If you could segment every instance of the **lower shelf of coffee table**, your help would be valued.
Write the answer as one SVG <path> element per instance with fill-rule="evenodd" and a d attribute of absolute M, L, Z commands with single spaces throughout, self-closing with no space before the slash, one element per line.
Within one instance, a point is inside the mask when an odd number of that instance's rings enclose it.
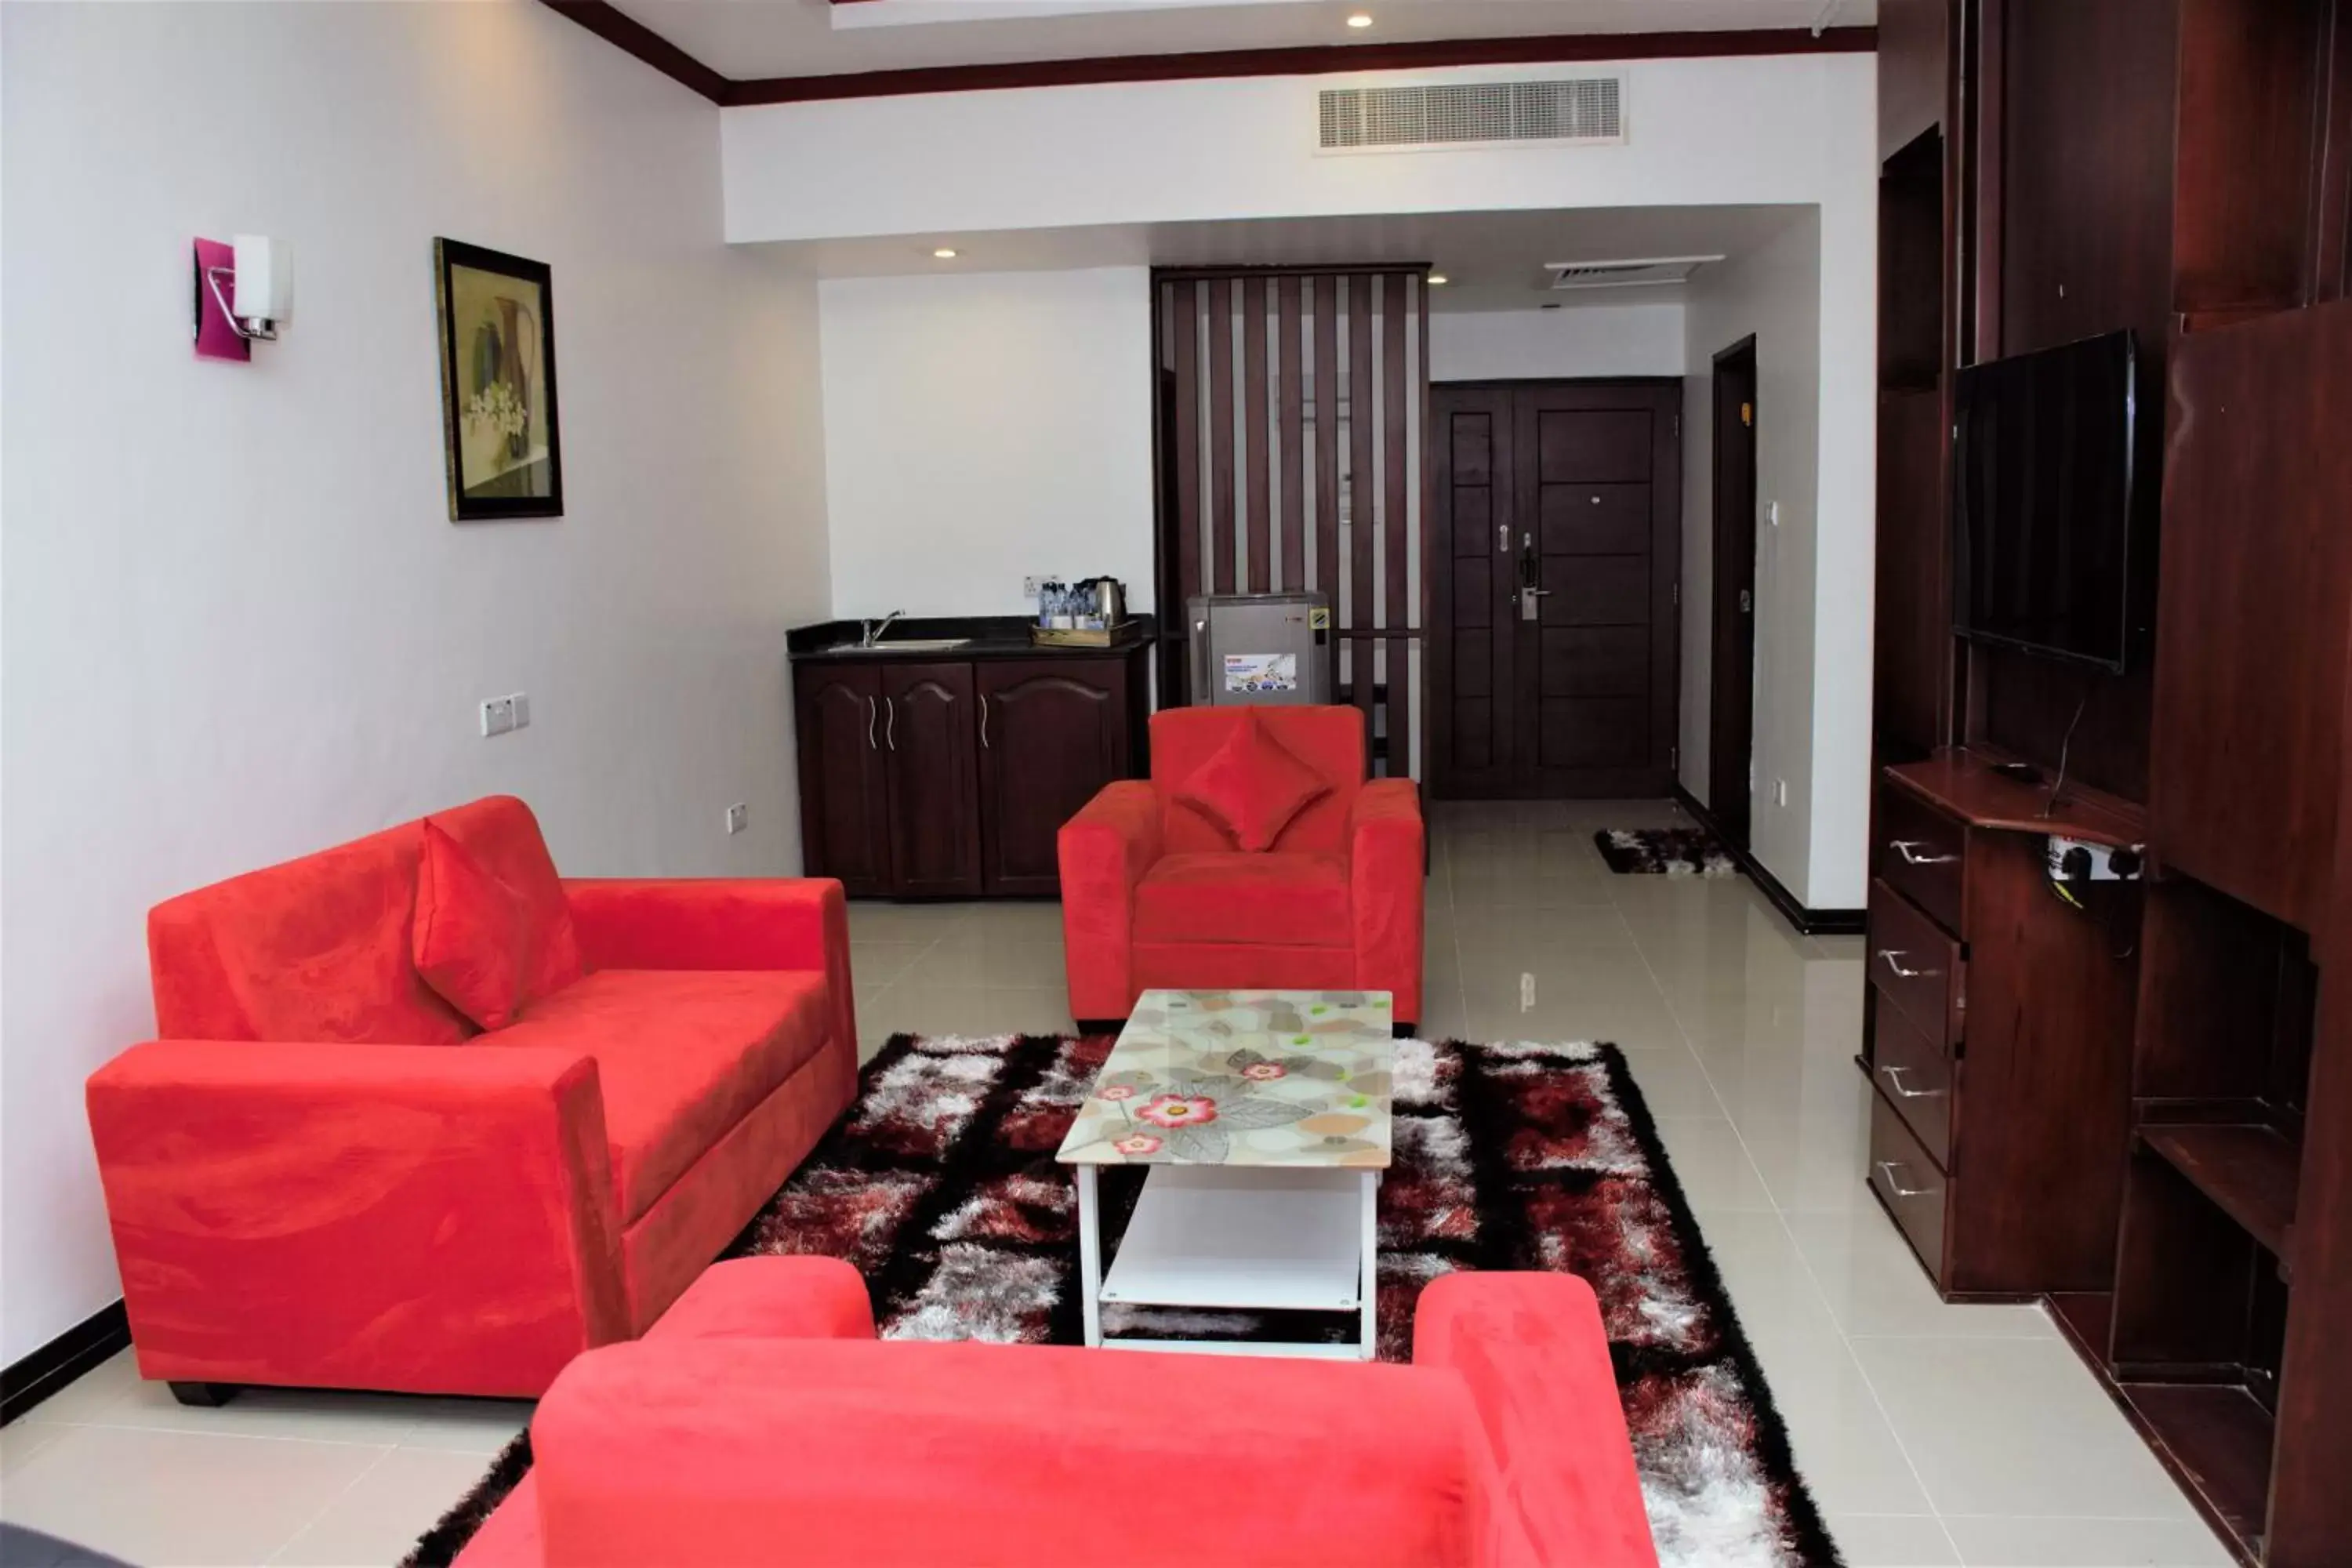
<path fill-rule="evenodd" d="M 1282 1310 L 1354 1311 L 1360 1308 L 1370 1238 L 1370 1194 L 1378 1171 L 1163 1165 L 1152 1167 L 1097 1299 L 1106 1306 L 1152 1306 Z"/>

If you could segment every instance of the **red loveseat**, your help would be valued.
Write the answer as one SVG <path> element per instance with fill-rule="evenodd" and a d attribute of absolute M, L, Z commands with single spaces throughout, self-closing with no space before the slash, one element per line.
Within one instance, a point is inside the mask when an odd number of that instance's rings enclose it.
<path fill-rule="evenodd" d="M 131 1047 L 88 1080 L 88 1107 L 140 1369 L 197 1404 L 248 1384 L 536 1396 L 580 1351 L 643 1332 L 746 1224 L 854 1097 L 856 1050 L 845 904 L 833 880 L 562 880 L 523 803 L 498 796 L 174 899 L 152 910 L 148 936 L 160 1039 Z M 415 954 L 465 931 L 452 911 L 459 875 L 488 878 L 509 924 L 457 952 L 461 980 L 505 959 L 525 1001 L 503 1026 L 483 1030 L 427 982 Z M 420 893 L 420 870 L 438 867 L 436 893 Z"/>
<path fill-rule="evenodd" d="M 763 1258 L 712 1268 L 646 1341 L 583 1355 L 555 1382 L 530 1425 L 534 1467 L 457 1558 L 457 1568 L 639 1568 L 656 1562 L 714 1568 L 786 1563 L 804 1568 L 1041 1568 L 1112 1563 L 1129 1568 L 1655 1568 L 1656 1559 L 1596 1300 L 1583 1281 L 1559 1274 L 1454 1274 L 1426 1286 L 1417 1305 L 1412 1366 L 980 1343 L 875 1342 L 866 1290 L 855 1269 L 835 1259 Z"/>
<path fill-rule="evenodd" d="M 1112 783 L 1060 830 L 1058 844 L 1071 1016 L 1084 1021 L 1124 1019 L 1143 990 L 1246 988 L 1389 990 L 1401 1027 L 1421 1019 L 1423 942 L 1424 831 L 1415 784 L 1409 779 L 1367 780 L 1364 718 L 1355 707 L 1236 707 L 1172 708 L 1150 719 L 1150 780 Z"/>

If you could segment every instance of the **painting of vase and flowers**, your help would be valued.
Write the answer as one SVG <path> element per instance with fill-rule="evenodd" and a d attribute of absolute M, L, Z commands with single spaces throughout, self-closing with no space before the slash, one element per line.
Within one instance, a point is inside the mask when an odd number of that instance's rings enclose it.
<path fill-rule="evenodd" d="M 451 519 L 459 521 L 562 515 L 562 500 L 550 268 L 546 264 L 438 237 L 435 243 L 446 466 Z"/>

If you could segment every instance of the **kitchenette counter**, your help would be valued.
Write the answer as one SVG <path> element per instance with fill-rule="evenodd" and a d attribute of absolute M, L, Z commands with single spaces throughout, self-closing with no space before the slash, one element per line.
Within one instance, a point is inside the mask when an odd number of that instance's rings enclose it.
<path fill-rule="evenodd" d="M 1034 645 L 1029 637 L 1031 622 L 1023 616 L 908 617 L 892 622 L 877 647 L 859 647 L 862 626 L 858 620 L 835 620 L 793 628 L 787 632 L 787 655 L 794 664 L 987 661 L 1013 658 L 1101 658 L 1129 656 L 1151 647 L 1156 636 L 1155 619 L 1146 613 L 1130 617 L 1129 637 L 1110 647 L 1066 647 Z"/>

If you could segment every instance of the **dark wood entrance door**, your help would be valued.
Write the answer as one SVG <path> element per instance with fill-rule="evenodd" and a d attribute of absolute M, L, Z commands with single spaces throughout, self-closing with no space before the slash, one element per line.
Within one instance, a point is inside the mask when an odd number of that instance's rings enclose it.
<path fill-rule="evenodd" d="M 1707 808 L 1723 837 L 1742 848 L 1749 845 L 1754 707 L 1757 365 L 1755 339 L 1751 336 L 1716 355 L 1712 387 L 1712 562 L 1711 652 Z"/>
<path fill-rule="evenodd" d="M 1661 796 L 1673 784 L 1676 731 L 1681 383 L 1669 377 L 1616 381 L 1446 384 L 1433 387 L 1432 794 L 1460 798 Z"/>

